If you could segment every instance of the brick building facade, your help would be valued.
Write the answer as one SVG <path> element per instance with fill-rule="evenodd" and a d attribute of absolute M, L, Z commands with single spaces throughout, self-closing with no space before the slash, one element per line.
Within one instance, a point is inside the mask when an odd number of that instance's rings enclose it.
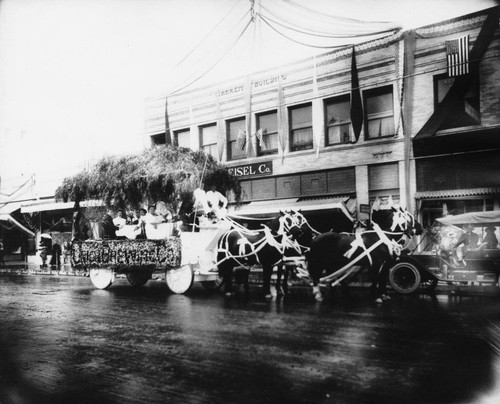
<path fill-rule="evenodd" d="M 499 58 L 500 48 L 499 7 L 409 31 L 395 33 L 384 38 L 329 52 L 318 56 L 237 79 L 148 100 L 146 133 L 155 145 L 171 141 L 176 145 L 205 150 L 232 169 L 242 184 L 242 204 L 237 212 L 243 215 L 270 213 L 278 207 L 297 207 L 316 216 L 316 223 L 323 223 L 339 213 L 365 219 L 370 202 L 377 197 L 392 197 L 416 213 L 427 224 L 447 210 L 453 213 L 474 210 L 500 209 L 500 79 Z M 468 74 L 448 78 L 446 41 L 467 35 L 470 54 Z M 353 128 L 354 118 L 350 111 L 351 101 L 359 92 L 362 102 L 362 128 L 358 139 Z M 358 86 L 354 85 L 353 71 L 357 74 Z"/>

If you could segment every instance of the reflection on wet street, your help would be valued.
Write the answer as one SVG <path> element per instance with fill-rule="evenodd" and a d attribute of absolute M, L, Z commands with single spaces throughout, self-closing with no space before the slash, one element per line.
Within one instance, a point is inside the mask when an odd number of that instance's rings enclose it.
<path fill-rule="evenodd" d="M 187 295 L 171 295 L 163 283 L 151 281 L 144 288 L 134 288 L 121 279 L 108 290 L 95 290 L 89 279 L 72 277 L 1 275 L 0 280 L 0 403 L 11 403 L 276 403 L 500 403 L 500 300 L 498 296 L 457 296 L 448 294 L 407 296 L 393 295 L 393 300 L 377 306 L 371 302 L 367 290 L 351 289 L 350 295 L 334 294 L 321 303 L 314 303 L 309 289 L 297 288 L 288 299 L 265 301 L 256 287 L 249 299 L 239 296 L 229 300 L 218 292 L 205 290 L 197 284 Z"/>

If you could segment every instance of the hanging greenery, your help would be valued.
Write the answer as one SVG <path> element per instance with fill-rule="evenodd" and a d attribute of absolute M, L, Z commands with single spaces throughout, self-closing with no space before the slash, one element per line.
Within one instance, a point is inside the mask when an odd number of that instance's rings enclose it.
<path fill-rule="evenodd" d="M 162 201 L 170 205 L 175 201 L 190 201 L 194 190 L 199 187 L 207 190 L 214 184 L 220 192 L 227 194 L 232 191 L 239 202 L 241 190 L 238 180 L 230 174 L 225 166 L 216 162 L 212 156 L 206 154 L 202 151 L 195 151 L 185 148 L 179 148 L 168 145 L 147 149 L 139 154 L 123 156 L 110 156 L 103 158 L 89 170 L 84 170 L 73 176 L 64 179 L 62 185 L 57 188 L 55 197 L 59 200 L 80 202 L 84 200 L 97 199 L 102 200 L 107 207 L 136 209 L 147 204 Z"/>

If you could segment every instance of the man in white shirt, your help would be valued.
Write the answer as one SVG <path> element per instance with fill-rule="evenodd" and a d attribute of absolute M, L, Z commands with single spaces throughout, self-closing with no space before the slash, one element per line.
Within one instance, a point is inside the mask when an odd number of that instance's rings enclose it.
<path fill-rule="evenodd" d="M 115 225 L 118 230 L 123 228 L 126 224 L 126 219 L 125 219 L 123 210 L 119 209 L 117 213 L 117 218 L 116 216 L 113 220 L 113 224 Z"/>

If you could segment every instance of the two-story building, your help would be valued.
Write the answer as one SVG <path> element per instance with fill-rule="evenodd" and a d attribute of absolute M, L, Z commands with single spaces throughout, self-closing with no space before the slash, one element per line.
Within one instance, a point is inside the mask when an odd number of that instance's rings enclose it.
<path fill-rule="evenodd" d="M 500 209 L 500 132 L 499 7 L 405 32 L 399 31 L 383 38 L 332 51 L 318 56 L 232 80 L 148 100 L 146 132 L 153 144 L 172 143 L 180 146 L 204 150 L 229 167 L 239 177 L 242 187 L 242 204 L 232 212 L 242 216 L 268 216 L 281 208 L 301 208 L 320 229 L 348 227 L 350 217 L 366 218 L 370 203 L 377 197 L 391 197 L 419 215 L 426 225 L 445 212 Z M 459 62 L 468 68 L 455 76 L 447 56 L 454 50 L 449 44 L 464 36 L 467 40 L 468 60 Z"/>

